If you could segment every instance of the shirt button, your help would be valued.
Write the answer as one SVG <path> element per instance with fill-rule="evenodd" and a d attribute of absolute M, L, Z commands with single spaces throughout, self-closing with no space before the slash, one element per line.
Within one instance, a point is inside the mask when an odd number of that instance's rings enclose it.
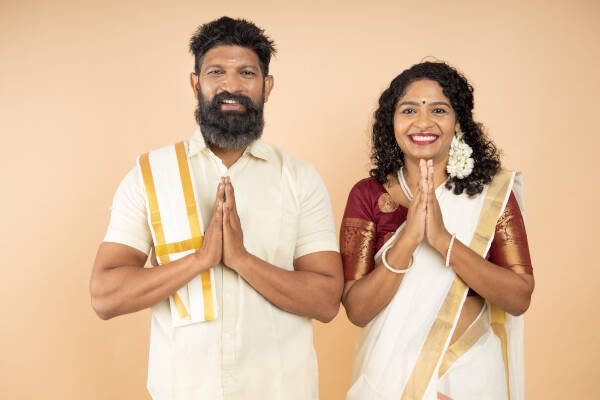
<path fill-rule="evenodd" d="M 231 335 L 230 333 L 226 333 L 225 335 L 226 339 L 230 339 Z"/>
<path fill-rule="evenodd" d="M 228 292 L 226 293 L 225 294 L 226 299 L 229 299 L 231 296 L 232 295 Z"/>

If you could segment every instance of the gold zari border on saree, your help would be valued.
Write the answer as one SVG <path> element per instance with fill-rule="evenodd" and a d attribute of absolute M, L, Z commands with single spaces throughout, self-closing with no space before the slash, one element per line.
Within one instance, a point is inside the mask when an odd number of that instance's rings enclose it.
<path fill-rule="evenodd" d="M 468 287 L 457 274 L 430 330 L 406 385 L 401 398 L 402 400 L 419 399 L 423 397 L 436 368 L 461 307 L 463 298 Z M 506 170 L 500 170 L 489 185 L 473 238 L 468 246 L 475 252 L 483 256 L 493 235 L 496 223 L 501 214 L 505 199 L 512 180 L 513 172 Z M 506 349 L 506 339 L 502 345 Z"/>
<path fill-rule="evenodd" d="M 451 365 L 470 349 L 489 329 L 490 325 L 490 320 L 489 309 L 486 308 L 476 320 L 461 336 L 457 341 L 450 346 L 445 354 L 437 376 L 442 377 L 447 372 Z"/>

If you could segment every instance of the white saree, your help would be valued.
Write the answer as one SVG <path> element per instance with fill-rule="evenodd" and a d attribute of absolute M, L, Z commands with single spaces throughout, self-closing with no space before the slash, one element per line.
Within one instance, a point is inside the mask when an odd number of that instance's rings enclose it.
<path fill-rule="evenodd" d="M 514 317 L 487 303 L 475 321 L 455 343 L 449 344 L 469 288 L 454 272 L 452 268 L 444 268 L 445 260 L 432 248 L 423 241 L 414 252 L 413 268 L 407 273 L 392 300 L 364 329 L 358 342 L 353 374 L 353 383 L 346 400 L 438 399 L 438 392 L 454 400 L 471 399 L 503 399 L 524 400 L 523 359 L 523 317 Z M 482 256 L 486 254 L 492 242 L 497 220 L 502 215 L 512 189 L 523 213 L 522 181 L 519 173 L 501 170 L 481 194 L 473 197 L 453 194 L 442 186 L 435 190 L 447 230 L 456 234 L 456 238 Z M 375 255 L 376 262 L 380 262 L 382 252 L 395 243 L 404 223 Z"/>

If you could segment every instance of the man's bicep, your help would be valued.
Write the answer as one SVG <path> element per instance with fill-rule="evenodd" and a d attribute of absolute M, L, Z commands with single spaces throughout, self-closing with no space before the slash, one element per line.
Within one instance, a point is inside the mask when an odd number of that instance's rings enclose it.
<path fill-rule="evenodd" d="M 95 273 L 116 268 L 123 266 L 135 266 L 143 268 L 147 259 L 147 255 L 143 252 L 133 247 L 119 243 L 113 242 L 102 242 L 99 247 L 94 264 L 94 271 Z"/>
<path fill-rule="evenodd" d="M 297 271 L 305 271 L 317 273 L 327 276 L 341 279 L 342 275 L 342 266 L 340 254 L 335 251 L 321 251 L 317 252 L 311 253 L 302 256 L 294 260 L 294 269 Z"/>

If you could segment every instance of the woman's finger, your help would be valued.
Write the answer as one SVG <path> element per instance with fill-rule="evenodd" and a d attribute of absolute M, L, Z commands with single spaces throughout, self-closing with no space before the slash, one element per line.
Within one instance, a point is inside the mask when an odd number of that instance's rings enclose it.
<path fill-rule="evenodd" d="M 434 189 L 434 181 L 433 176 L 434 178 L 434 170 L 431 159 L 430 161 L 429 159 L 428 166 L 428 178 L 429 192 L 432 193 L 433 193 Z"/>

